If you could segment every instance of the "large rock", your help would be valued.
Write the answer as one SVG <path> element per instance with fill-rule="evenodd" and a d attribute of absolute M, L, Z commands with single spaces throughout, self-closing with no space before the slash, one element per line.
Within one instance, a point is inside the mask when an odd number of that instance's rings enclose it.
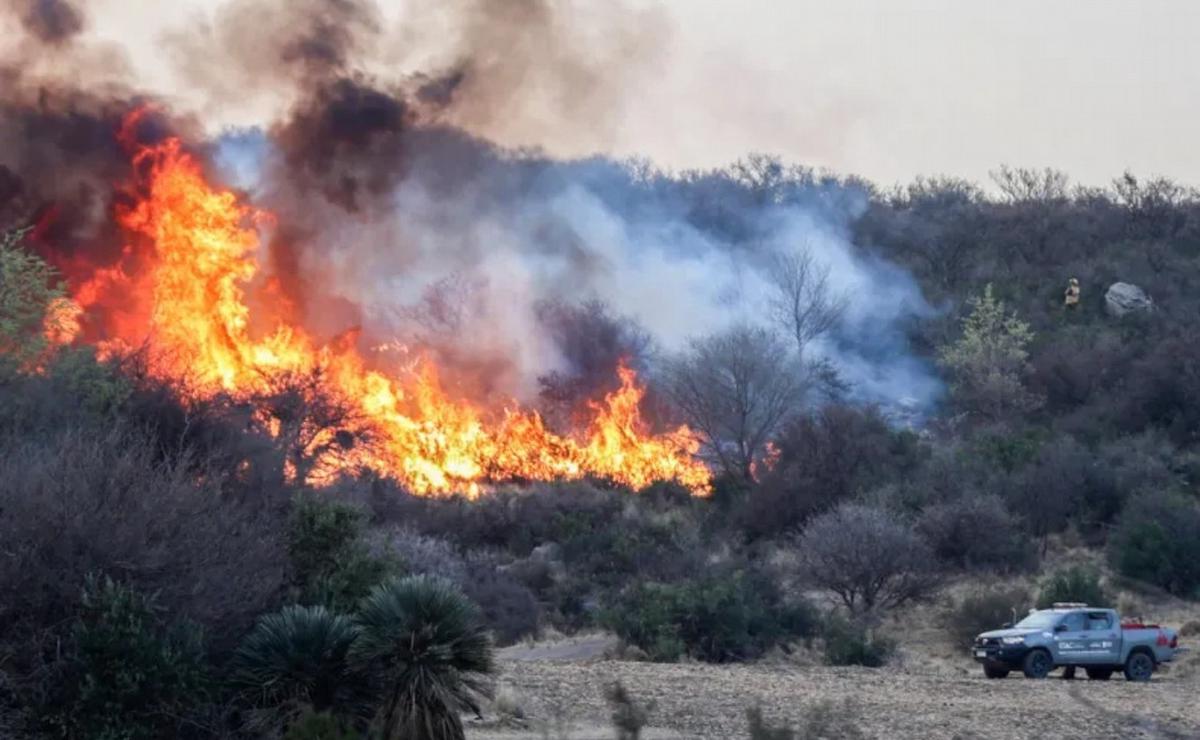
<path fill-rule="evenodd" d="M 1117 282 L 1110 286 L 1105 296 L 1106 311 L 1111 315 L 1119 317 L 1138 312 L 1148 312 L 1153 310 L 1153 301 L 1142 289 L 1135 285 L 1122 282 Z"/>

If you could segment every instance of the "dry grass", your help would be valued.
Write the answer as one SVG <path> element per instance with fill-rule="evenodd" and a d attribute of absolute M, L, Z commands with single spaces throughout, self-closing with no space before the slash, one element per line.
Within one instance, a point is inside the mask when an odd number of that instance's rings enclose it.
<path fill-rule="evenodd" d="M 1108 682 L 1046 680 L 1033 682 L 1015 675 L 1004 681 L 988 681 L 963 650 L 953 645 L 938 624 L 940 614 L 981 580 L 964 578 L 948 584 L 931 602 L 899 612 L 881 628 L 901 642 L 894 663 L 884 669 L 834 668 L 816 665 L 803 650 L 791 655 L 776 654 L 750 665 L 656 664 L 616 660 L 599 649 L 561 650 L 562 642 L 548 648 L 531 646 L 503 661 L 504 681 L 521 694 L 532 728 L 558 725 L 555 733 L 476 727 L 468 735 L 478 740 L 516 740 L 520 738 L 613 738 L 603 689 L 614 681 L 621 681 L 637 699 L 654 702 L 657 708 L 645 738 L 747 738 L 745 709 L 759 704 L 774 724 L 801 725 L 811 708 L 829 702 L 849 710 L 866 737 L 947 740 L 962 738 L 1091 738 L 1109 736 L 1152 738 L 1200 738 L 1200 652 L 1188 652 L 1147 684 L 1131 684 L 1118 678 Z M 1132 592 L 1110 581 L 1117 598 L 1140 605 L 1144 617 L 1177 628 L 1200 617 L 1200 606 L 1146 590 Z M 1094 555 L 1067 548 L 1049 555 L 1051 567 L 1078 561 L 1099 565 Z M 1034 577 L 994 584 L 1034 586 Z M 604 637 L 592 635 L 582 643 L 598 647 Z"/>

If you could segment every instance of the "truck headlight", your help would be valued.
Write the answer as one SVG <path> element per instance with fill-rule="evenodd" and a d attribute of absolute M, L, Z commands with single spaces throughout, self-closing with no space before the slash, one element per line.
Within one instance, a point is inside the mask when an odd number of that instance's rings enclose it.
<path fill-rule="evenodd" d="M 1012 637 L 1002 637 L 1002 643 L 1006 645 L 1016 645 L 1023 644 L 1025 640 L 1023 636 L 1016 636 Z"/>

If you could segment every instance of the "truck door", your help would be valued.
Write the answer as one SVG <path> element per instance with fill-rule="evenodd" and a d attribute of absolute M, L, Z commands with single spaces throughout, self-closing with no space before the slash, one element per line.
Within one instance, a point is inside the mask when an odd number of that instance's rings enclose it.
<path fill-rule="evenodd" d="M 1082 611 L 1067 613 L 1055 629 L 1055 639 L 1057 650 L 1057 662 L 1068 664 L 1084 664 L 1089 662 L 1089 642 L 1087 629 L 1088 623 L 1086 614 Z"/>
<path fill-rule="evenodd" d="M 1095 611 L 1087 613 L 1087 635 L 1088 649 L 1092 658 L 1088 662 L 1112 665 L 1118 665 L 1121 661 L 1121 632 L 1113 611 Z"/>

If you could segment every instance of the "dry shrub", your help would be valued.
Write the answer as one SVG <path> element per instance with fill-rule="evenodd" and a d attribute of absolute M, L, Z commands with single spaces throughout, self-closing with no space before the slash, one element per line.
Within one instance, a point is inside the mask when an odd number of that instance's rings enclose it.
<path fill-rule="evenodd" d="M 798 542 L 803 568 L 811 583 L 834 593 L 851 614 L 865 614 L 893 608 L 929 597 L 940 581 L 932 551 L 923 539 L 888 511 L 855 504 L 844 504 L 812 520 Z"/>
<path fill-rule="evenodd" d="M 625 687 L 619 682 L 614 682 L 606 688 L 605 695 L 611 710 L 611 719 L 618 740 L 638 740 L 642 730 L 649 722 L 649 718 L 654 709 L 655 705 L 653 701 L 643 703 L 635 700 Z"/>
<path fill-rule="evenodd" d="M 755 707 L 747 710 L 748 732 L 750 740 L 860 740 L 866 736 L 853 719 L 857 712 L 849 701 L 841 705 L 828 701 L 822 701 L 805 708 L 798 726 L 794 728 L 787 725 L 773 726 L 765 719 L 761 708 Z"/>
<path fill-rule="evenodd" d="M 40 640 L 51 636 L 50 629 L 69 620 L 88 573 L 102 573 L 158 598 L 157 602 L 172 618 L 183 617 L 204 624 L 217 649 L 228 646 L 282 593 L 287 557 L 281 538 L 282 520 L 262 504 L 228 501 L 222 494 L 222 475 L 192 460 L 164 462 L 144 435 L 119 426 L 107 428 L 68 428 L 47 439 L 0 438 L 0 538 L 5 556 L 0 559 L 0 643 L 26 669 L 36 657 Z"/>
<path fill-rule="evenodd" d="M 997 629 L 1007 623 L 1013 623 L 1024 615 L 1032 601 L 1027 590 L 1019 587 L 980 589 L 968 594 L 955 606 L 942 613 L 941 622 L 947 633 L 954 639 L 956 646 L 969 647 L 977 635 L 985 631 Z"/>
<path fill-rule="evenodd" d="M 527 719 L 527 714 L 523 706 L 522 698 L 511 684 L 504 683 L 499 686 L 492 701 L 492 708 L 501 723 L 519 725 L 523 725 Z"/>

